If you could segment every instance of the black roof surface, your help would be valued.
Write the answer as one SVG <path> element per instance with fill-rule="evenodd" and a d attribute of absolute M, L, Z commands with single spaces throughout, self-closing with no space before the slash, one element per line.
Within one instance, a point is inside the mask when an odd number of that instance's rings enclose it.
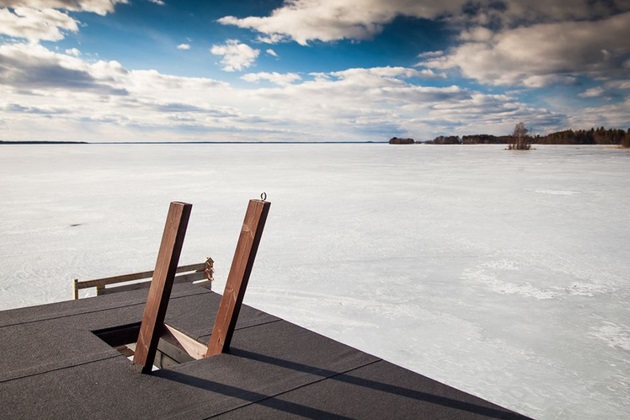
<path fill-rule="evenodd" d="M 184 363 L 146 375 L 140 374 L 127 358 L 95 335 L 93 331 L 140 322 L 147 294 L 146 289 L 91 298 L 0 312 L 0 417 L 5 418 L 61 418 L 65 419 L 136 418 L 173 418 L 191 419 L 215 417 L 230 418 L 394 418 L 467 419 L 488 418 L 521 419 L 525 417 L 258 310 L 243 305 L 232 341 L 230 353 Z M 165 321 L 207 345 L 221 296 L 207 289 L 193 285 L 174 285 Z"/>

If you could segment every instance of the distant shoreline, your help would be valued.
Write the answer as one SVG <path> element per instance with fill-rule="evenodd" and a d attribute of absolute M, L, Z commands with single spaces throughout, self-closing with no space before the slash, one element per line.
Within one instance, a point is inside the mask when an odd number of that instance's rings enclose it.
<path fill-rule="evenodd" d="M 98 145 L 157 145 L 186 144 L 237 144 L 387 144 L 387 141 L 326 141 L 322 142 L 308 141 L 299 142 L 297 141 L 135 141 L 113 142 L 96 142 L 74 141 L 6 141 L 0 140 L 0 145 L 6 144 L 15 145 L 36 145 L 59 144 L 75 144 Z"/>
<path fill-rule="evenodd" d="M 28 145 L 57 144 L 89 144 L 88 142 L 76 141 L 8 141 L 0 140 L 0 145 L 4 144 L 13 145 L 18 145 L 23 144 Z"/>
<path fill-rule="evenodd" d="M 267 145 L 324 145 L 347 144 L 388 144 L 388 141 L 328 141 L 324 142 L 308 141 L 301 142 L 295 141 L 284 142 L 282 141 L 180 141 L 141 141 L 135 142 L 131 141 L 119 142 L 97 142 L 75 141 L 6 141 L 0 140 L 0 146 L 5 145 Z M 412 145 L 435 146 L 505 146 L 505 143 L 472 143 L 468 144 L 464 143 L 454 144 L 438 144 L 427 142 L 417 142 Z M 567 143 L 539 143 L 533 142 L 532 145 L 543 146 L 612 146 L 623 147 L 619 144 L 589 144 Z M 402 146 L 399 144 L 393 144 L 396 146 Z"/>

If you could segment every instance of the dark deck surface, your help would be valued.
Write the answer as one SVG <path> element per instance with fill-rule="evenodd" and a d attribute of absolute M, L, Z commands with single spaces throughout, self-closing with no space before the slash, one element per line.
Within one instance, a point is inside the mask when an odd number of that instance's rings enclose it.
<path fill-rule="evenodd" d="M 322 418 L 472 419 L 485 418 L 518 419 L 525 417 L 250 307 L 244 306 L 241 311 L 230 353 L 185 363 L 147 375 L 140 374 L 125 357 L 95 335 L 93 331 L 141 321 L 147 291 L 139 290 L 93 298 L 0 312 L 0 408 L 3 418 L 61 418 L 65 419 L 134 418 L 172 418 L 193 419 L 219 416 L 225 418 L 287 418 L 291 417 Z M 176 285 L 171 296 L 166 322 L 207 344 L 221 296 L 206 289 L 191 285 Z"/>

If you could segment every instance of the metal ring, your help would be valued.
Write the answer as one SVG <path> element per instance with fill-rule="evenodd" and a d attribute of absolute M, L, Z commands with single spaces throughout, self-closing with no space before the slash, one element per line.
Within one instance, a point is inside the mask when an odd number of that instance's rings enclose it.
<path fill-rule="evenodd" d="M 262 192 L 260 196 L 262 201 L 266 201 L 267 197 L 267 196 L 266 192 Z"/>

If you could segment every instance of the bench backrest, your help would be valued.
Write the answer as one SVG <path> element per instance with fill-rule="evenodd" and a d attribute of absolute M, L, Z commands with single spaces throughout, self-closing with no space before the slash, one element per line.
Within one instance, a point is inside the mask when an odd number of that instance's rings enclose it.
<path fill-rule="evenodd" d="M 73 285 L 73 297 L 75 300 L 79 298 L 79 290 L 89 288 L 96 288 L 97 297 L 101 295 L 150 287 L 153 271 L 140 272 L 98 279 L 80 281 L 74 278 Z M 175 283 L 185 283 L 189 282 L 202 283 L 209 286 L 213 280 L 213 275 L 214 271 L 212 258 L 208 258 L 205 262 L 178 267 L 176 271 Z"/>

